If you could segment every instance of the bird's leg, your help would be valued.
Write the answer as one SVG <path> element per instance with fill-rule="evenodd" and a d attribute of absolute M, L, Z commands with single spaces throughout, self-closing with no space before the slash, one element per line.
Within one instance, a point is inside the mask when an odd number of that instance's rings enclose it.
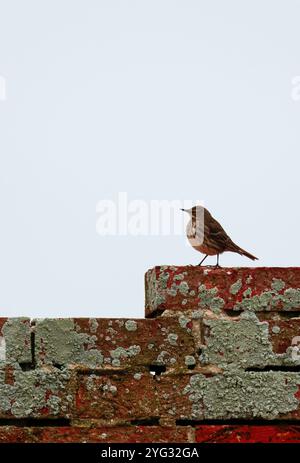
<path fill-rule="evenodd" d="M 217 263 L 215 267 L 216 268 L 220 268 L 219 261 L 219 254 L 217 254 Z"/>
<path fill-rule="evenodd" d="M 201 261 L 198 265 L 198 266 L 202 266 L 201 265 L 208 256 L 207 254 Z"/>

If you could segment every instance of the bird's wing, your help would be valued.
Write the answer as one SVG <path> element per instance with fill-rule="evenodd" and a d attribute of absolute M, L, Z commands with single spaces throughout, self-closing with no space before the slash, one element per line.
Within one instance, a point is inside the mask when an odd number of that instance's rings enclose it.
<path fill-rule="evenodd" d="M 227 237 L 229 237 L 228 236 L 223 228 L 219 222 L 211 216 L 212 215 L 206 217 L 206 214 L 204 218 L 205 222 L 205 226 L 206 230 L 209 234 L 222 234 Z"/>
<path fill-rule="evenodd" d="M 205 216 L 205 224 L 204 228 L 205 234 L 205 238 L 210 246 L 217 250 L 221 250 L 225 248 L 231 241 L 231 240 L 219 222 L 216 220 L 210 215 Z"/>

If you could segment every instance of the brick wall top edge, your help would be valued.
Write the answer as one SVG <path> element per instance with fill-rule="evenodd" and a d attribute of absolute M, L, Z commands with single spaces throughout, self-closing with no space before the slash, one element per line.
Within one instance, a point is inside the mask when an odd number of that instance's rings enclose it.
<path fill-rule="evenodd" d="M 183 269 L 190 268 L 197 269 L 201 271 L 207 269 L 220 271 L 227 270 L 250 270 L 250 271 L 263 269 L 264 270 L 279 270 L 283 269 L 286 270 L 290 269 L 293 270 L 300 271 L 300 266 L 270 266 L 272 267 L 264 266 L 249 267 L 245 266 L 227 267 L 222 266 L 217 268 L 213 266 L 209 266 L 201 265 L 203 266 L 188 264 L 190 265 L 162 264 L 161 265 L 157 265 L 148 269 L 146 272 L 154 270 L 154 269 L 169 268 Z"/>
<path fill-rule="evenodd" d="M 145 275 L 145 296 L 146 316 L 160 315 L 163 311 L 180 312 L 190 310 L 209 309 L 217 312 L 229 310 L 241 311 L 250 310 L 255 312 L 264 311 L 300 311 L 300 267 L 228 267 L 218 268 L 206 266 L 166 266 L 157 266 L 147 271 Z"/>

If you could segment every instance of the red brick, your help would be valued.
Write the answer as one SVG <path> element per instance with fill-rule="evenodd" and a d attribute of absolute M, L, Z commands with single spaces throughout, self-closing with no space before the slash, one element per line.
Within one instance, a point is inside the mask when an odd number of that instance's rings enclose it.
<path fill-rule="evenodd" d="M 186 355 L 195 356 L 194 338 L 190 330 L 180 324 L 177 318 L 168 319 L 164 318 L 156 319 L 100 319 L 78 318 L 76 319 L 51 319 L 37 320 L 35 330 L 35 353 L 37 364 L 72 364 L 88 369 L 99 369 L 114 367 L 118 369 L 123 369 L 135 366 L 147 366 L 155 364 L 166 365 L 176 368 L 185 367 L 185 359 Z"/>
<path fill-rule="evenodd" d="M 269 335 L 273 346 L 274 352 L 281 354 L 286 352 L 286 351 L 290 346 L 295 345 L 297 340 L 295 340 L 293 345 L 293 339 L 300 336 L 300 318 L 293 318 L 295 319 L 283 320 L 268 320 L 269 326 Z"/>
<path fill-rule="evenodd" d="M 193 404 L 189 399 L 188 395 L 184 393 L 185 388 L 188 386 L 191 375 L 186 374 L 182 375 L 163 374 L 156 378 L 156 386 L 159 399 L 159 404 L 160 416 L 173 421 L 180 419 L 187 420 L 194 420 L 192 409 Z M 199 413 L 196 418 L 198 420 L 204 419 L 204 413 Z"/>
<path fill-rule="evenodd" d="M 154 378 L 149 372 L 141 371 L 142 372 L 115 373 L 107 375 L 91 375 L 78 374 L 78 388 L 76 396 L 76 408 L 73 416 L 81 419 L 90 418 L 102 420 L 105 423 L 115 424 L 126 423 L 137 420 L 151 420 L 158 417 L 159 413 Z"/>
<path fill-rule="evenodd" d="M 130 426 L 108 427 L 76 427 L 72 426 L 58 427 L 54 426 L 48 427 L 30 427 L 0 426 L 0 443 L 98 443 L 165 443 L 182 443 L 189 442 L 195 432 L 189 427 L 183 427 L 179 426 L 173 427 L 149 426 Z"/>
<path fill-rule="evenodd" d="M 196 426 L 196 442 L 199 443 L 300 443 L 300 425 L 262 425 L 258 426 L 252 425 L 235 425 L 226 424 L 222 425 L 204 425 Z"/>
<path fill-rule="evenodd" d="M 214 297 L 220 298 L 219 303 L 223 304 L 222 310 L 242 310 L 250 306 L 253 311 L 267 310 L 278 311 L 285 310 L 300 311 L 300 267 L 286 268 L 269 268 L 265 267 L 249 268 L 219 268 L 192 266 L 176 267 L 170 266 L 154 267 L 145 274 L 146 302 L 146 316 L 167 310 L 171 311 L 194 310 L 201 308 L 210 308 Z M 252 295 L 246 293 L 247 289 Z M 204 285 L 200 289 L 198 285 Z"/>
<path fill-rule="evenodd" d="M 45 427 L 36 427 L 0 426 L 0 443 L 102 443 L 160 443 L 183 443 L 193 442 L 194 428 L 187 426 L 176 426 L 172 427 L 152 426 L 85 427 L 72 426 L 56 427 L 57 426 Z M 195 429 L 195 442 L 200 443 L 300 443 L 300 425 L 238 425 L 222 424 L 220 425 L 198 425 Z"/>

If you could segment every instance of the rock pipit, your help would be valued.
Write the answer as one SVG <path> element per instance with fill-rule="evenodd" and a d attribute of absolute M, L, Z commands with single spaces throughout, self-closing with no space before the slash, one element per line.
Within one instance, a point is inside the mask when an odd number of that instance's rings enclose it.
<path fill-rule="evenodd" d="M 216 266 L 219 267 L 219 254 L 227 251 L 234 252 L 247 257 L 253 260 L 259 259 L 234 243 L 217 220 L 215 220 L 207 209 L 201 206 L 195 206 L 190 209 L 181 209 L 190 215 L 190 220 L 187 226 L 187 237 L 192 247 L 205 255 L 205 256 L 199 264 L 200 266 L 208 256 L 217 255 L 217 262 Z"/>

